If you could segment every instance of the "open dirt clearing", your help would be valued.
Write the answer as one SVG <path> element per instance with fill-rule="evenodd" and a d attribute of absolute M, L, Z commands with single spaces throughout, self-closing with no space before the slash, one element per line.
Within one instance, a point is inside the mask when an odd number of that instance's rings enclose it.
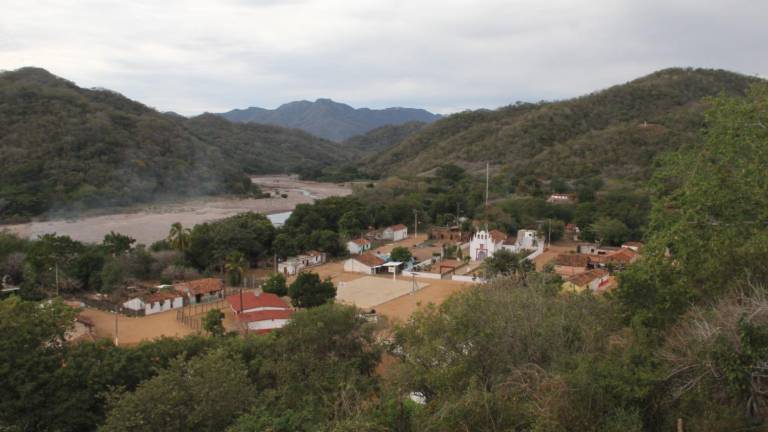
<path fill-rule="evenodd" d="M 164 336 L 169 337 L 183 337 L 197 332 L 184 325 L 176 320 L 176 309 L 143 317 L 128 317 L 124 315 L 118 315 L 118 337 L 120 345 L 135 345 L 142 341 L 156 339 Z M 83 308 L 81 314 L 93 320 L 95 334 L 97 338 L 105 337 L 114 340 L 115 330 L 115 314 L 92 308 Z"/>
<path fill-rule="evenodd" d="M 200 198 L 165 204 L 149 204 L 132 208 L 114 214 L 85 216 L 76 218 L 65 218 L 11 225 L 0 225 L 0 230 L 5 229 L 24 237 L 31 237 L 54 232 L 84 242 L 101 242 L 105 234 L 113 231 L 128 235 L 134 238 L 140 243 L 148 244 L 166 237 L 171 224 L 179 222 L 188 227 L 204 222 L 228 217 L 239 213 L 251 211 L 269 214 L 292 211 L 297 204 L 310 203 L 317 199 L 333 196 L 342 196 L 351 194 L 351 187 L 336 184 L 301 181 L 292 176 L 267 176 L 251 178 L 255 183 L 261 186 L 263 191 L 272 194 L 272 198 L 256 199 L 242 199 L 231 197 L 220 197 Z M 280 194 L 286 194 L 288 198 L 282 198 Z"/>
<path fill-rule="evenodd" d="M 366 276 L 347 282 L 340 282 L 337 288 L 337 300 L 344 303 L 367 309 L 412 292 L 414 288 L 413 281 L 403 278 L 393 281 L 391 277 L 385 277 Z M 416 282 L 417 290 L 426 287 L 428 283 L 420 282 Z"/>

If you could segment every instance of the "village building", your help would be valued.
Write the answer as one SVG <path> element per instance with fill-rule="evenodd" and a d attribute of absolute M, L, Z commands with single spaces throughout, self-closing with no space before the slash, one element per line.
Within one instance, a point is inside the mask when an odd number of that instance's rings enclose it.
<path fill-rule="evenodd" d="M 221 279 L 213 278 L 206 278 L 175 284 L 174 288 L 179 292 L 186 296 L 189 304 L 198 304 L 223 299 L 225 286 Z"/>
<path fill-rule="evenodd" d="M 490 256 L 494 255 L 496 251 L 502 249 L 507 238 L 506 234 L 497 230 L 485 231 L 487 230 L 480 230 L 470 239 L 470 259 L 474 261 L 481 261 Z"/>
<path fill-rule="evenodd" d="M 285 275 L 294 275 L 305 268 L 319 265 L 326 262 L 326 253 L 312 250 L 305 254 L 295 257 L 291 257 L 282 262 L 278 263 L 278 272 L 282 273 Z"/>
<path fill-rule="evenodd" d="M 640 249 L 642 249 L 644 245 L 643 243 L 639 242 L 626 242 L 621 245 L 621 248 L 628 249 L 629 249 L 635 252 L 640 252 Z"/>
<path fill-rule="evenodd" d="M 608 271 L 601 269 L 593 269 L 582 273 L 571 276 L 562 284 L 562 290 L 572 292 L 582 292 L 588 290 L 595 292 L 602 291 L 604 286 L 609 283 L 610 277 Z"/>
<path fill-rule="evenodd" d="M 370 253 L 360 254 L 345 261 L 344 266 L 344 272 L 350 272 L 368 274 L 376 274 L 378 269 L 385 264 L 385 260 Z"/>
<path fill-rule="evenodd" d="M 432 227 L 429 232 L 429 239 L 436 240 L 443 242 L 447 242 L 464 243 L 470 241 L 470 233 L 466 231 L 462 231 L 459 226 L 454 226 L 450 227 Z"/>
<path fill-rule="evenodd" d="M 183 294 L 173 289 L 167 289 L 143 295 L 144 296 L 134 297 L 126 301 L 122 304 L 123 308 L 133 311 L 140 315 L 150 315 L 175 309 L 180 308 L 184 306 Z"/>
<path fill-rule="evenodd" d="M 556 193 L 550 195 L 546 201 L 549 203 L 558 204 L 570 204 L 574 202 L 574 196 L 570 194 Z"/>
<path fill-rule="evenodd" d="M 360 239 L 355 239 L 348 241 L 346 245 L 348 250 L 349 254 L 354 255 L 361 254 L 371 249 L 372 243 L 368 240 L 364 238 L 358 238 Z"/>
<path fill-rule="evenodd" d="M 579 253 L 593 255 L 604 255 L 612 253 L 622 248 L 617 247 L 607 246 L 602 246 L 598 244 L 594 243 L 582 243 L 576 246 L 576 252 Z"/>
<path fill-rule="evenodd" d="M 408 229 L 406 225 L 398 224 L 385 228 L 382 233 L 382 238 L 387 240 L 391 240 L 395 242 L 407 239 L 408 235 Z"/>
<path fill-rule="evenodd" d="M 624 269 L 629 265 L 635 262 L 638 258 L 638 253 L 628 248 L 620 248 L 620 249 L 607 254 L 599 255 L 592 257 L 590 261 L 593 267 L 600 268 L 611 268 L 612 270 L 619 271 Z"/>
<path fill-rule="evenodd" d="M 560 254 L 556 256 L 554 272 L 562 276 L 569 276 L 576 275 L 587 272 L 591 263 L 590 256 L 586 254 Z"/>
<path fill-rule="evenodd" d="M 252 292 L 243 292 L 241 293 L 228 296 L 226 300 L 235 316 L 241 328 L 245 331 L 260 333 L 265 333 L 284 326 L 289 322 L 294 312 L 288 304 L 275 294 L 269 293 L 262 293 L 257 295 Z"/>
<path fill-rule="evenodd" d="M 519 229 L 516 237 L 510 237 L 505 240 L 503 247 L 514 253 L 518 253 L 524 251 L 533 251 L 538 249 L 543 246 L 544 241 L 538 237 L 538 232 L 535 230 L 527 230 Z"/>

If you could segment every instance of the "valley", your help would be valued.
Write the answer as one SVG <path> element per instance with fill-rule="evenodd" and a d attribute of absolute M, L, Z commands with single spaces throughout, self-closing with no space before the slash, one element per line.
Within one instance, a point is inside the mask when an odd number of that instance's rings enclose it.
<path fill-rule="evenodd" d="M 265 192 L 270 193 L 271 197 L 258 199 L 221 196 L 189 199 L 166 203 L 157 203 L 131 207 L 114 213 L 104 214 L 104 210 L 98 212 L 94 211 L 75 218 L 58 217 L 48 220 L 40 220 L 22 224 L 0 225 L 0 230 L 5 229 L 22 237 L 35 238 L 44 234 L 55 233 L 68 236 L 77 241 L 92 243 L 99 243 L 110 230 L 134 237 L 138 243 L 150 244 L 167 237 L 170 225 L 179 221 L 185 226 L 193 226 L 200 223 L 224 218 L 245 212 L 255 212 L 271 215 L 270 219 L 274 222 L 284 222 L 288 213 L 298 204 L 307 203 L 332 196 L 346 196 L 352 193 L 351 187 L 337 184 L 298 180 L 295 176 L 281 175 L 253 176 L 251 180 Z"/>

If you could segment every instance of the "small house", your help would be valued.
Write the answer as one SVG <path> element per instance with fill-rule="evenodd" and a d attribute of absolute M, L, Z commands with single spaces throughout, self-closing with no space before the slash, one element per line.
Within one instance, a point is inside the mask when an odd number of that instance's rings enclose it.
<path fill-rule="evenodd" d="M 205 278 L 176 284 L 175 283 L 174 288 L 188 298 L 189 304 L 196 304 L 209 302 L 224 298 L 224 284 L 222 280 L 217 278 Z"/>
<path fill-rule="evenodd" d="M 359 239 L 354 239 L 347 242 L 347 249 L 350 254 L 353 255 L 361 254 L 371 249 L 372 245 L 370 241 L 364 238 L 357 238 Z"/>
<path fill-rule="evenodd" d="M 257 295 L 252 292 L 243 292 L 238 294 L 234 294 L 227 297 L 226 300 L 234 314 L 270 310 L 278 310 L 291 309 L 289 305 L 278 296 L 271 293 L 262 293 Z"/>
<path fill-rule="evenodd" d="M 587 272 L 591 262 L 589 255 L 576 253 L 576 254 L 571 253 L 569 254 L 560 254 L 555 257 L 555 273 L 556 273 L 562 276 L 571 276 Z"/>
<path fill-rule="evenodd" d="M 395 242 L 399 241 L 404 240 L 408 237 L 408 229 L 406 225 L 398 224 L 385 228 L 382 233 L 382 238 L 384 239 L 391 240 Z"/>
<path fill-rule="evenodd" d="M 603 269 L 593 269 L 586 272 L 569 277 L 562 285 L 562 291 L 581 292 L 588 290 L 594 292 L 601 291 L 603 286 L 609 282 L 609 273 Z"/>
<path fill-rule="evenodd" d="M 294 312 L 288 304 L 275 294 L 269 293 L 262 293 L 257 295 L 252 292 L 241 292 L 243 293 L 228 296 L 226 300 L 243 330 L 261 333 L 265 333 L 284 326 L 289 322 L 291 317 Z"/>
<path fill-rule="evenodd" d="M 380 267 L 385 264 L 386 261 L 370 253 L 360 254 L 345 261 L 344 266 L 344 272 L 350 272 L 368 274 L 375 274 Z"/>

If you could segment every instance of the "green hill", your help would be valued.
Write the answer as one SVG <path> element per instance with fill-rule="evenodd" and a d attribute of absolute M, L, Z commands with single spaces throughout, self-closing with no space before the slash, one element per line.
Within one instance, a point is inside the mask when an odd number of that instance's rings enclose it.
<path fill-rule="evenodd" d="M 328 150 L 331 143 L 299 131 L 269 126 L 235 125 L 209 115 L 189 120 L 177 115 L 163 114 L 112 91 L 80 88 L 73 83 L 34 67 L 0 73 L 0 220 L 7 221 L 44 213 L 53 209 L 116 206 L 151 200 L 161 197 L 226 193 L 248 193 L 252 187 L 246 174 L 287 171 L 300 164 L 322 165 L 339 160 L 342 156 Z"/>
<path fill-rule="evenodd" d="M 363 160 L 362 171 L 392 174 L 421 173 L 448 162 L 458 164 L 470 169 L 484 167 L 486 162 L 514 176 L 559 177 L 573 179 L 594 176 L 632 180 L 647 179 L 654 157 L 661 152 L 679 147 L 695 139 L 704 122 L 702 99 L 722 93 L 741 95 L 757 79 L 726 71 L 697 69 L 666 69 L 631 82 L 570 100 L 532 104 L 520 103 L 498 109 L 462 112 L 430 124 L 392 148 Z"/>
<path fill-rule="evenodd" d="M 342 145 L 351 151 L 363 156 L 373 155 L 384 151 L 398 144 L 424 127 L 427 123 L 419 122 L 410 122 L 398 125 L 386 125 L 372 130 L 366 133 L 352 137 L 344 141 Z"/>

